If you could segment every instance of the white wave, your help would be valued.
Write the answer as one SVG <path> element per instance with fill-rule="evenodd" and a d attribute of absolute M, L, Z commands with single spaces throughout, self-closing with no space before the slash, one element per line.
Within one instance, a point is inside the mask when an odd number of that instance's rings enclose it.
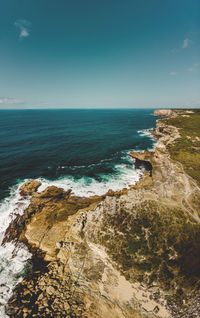
<path fill-rule="evenodd" d="M 112 161 L 112 158 L 108 158 L 110 159 L 103 159 L 101 160 L 97 163 L 92 163 L 88 165 L 80 165 L 68 166 L 70 165 L 62 166 L 58 166 L 58 169 L 64 169 L 69 168 L 70 170 L 74 170 L 88 168 L 95 166 L 99 166 L 103 164 L 101 163 L 108 162 Z M 50 168 L 49 166 L 48 168 Z"/>
<path fill-rule="evenodd" d="M 0 205 L 0 318 L 8 317 L 5 312 L 5 306 L 8 300 L 11 296 L 14 288 L 22 279 L 21 275 L 25 265 L 27 261 L 31 256 L 27 249 L 23 244 L 15 242 L 9 242 L 2 246 L 2 242 L 7 228 L 9 225 L 15 218 L 19 214 L 23 214 L 25 209 L 28 207 L 29 201 L 28 199 L 23 199 L 20 195 L 18 190 L 21 184 L 17 186 L 12 188 L 10 196 L 3 201 Z"/>
<path fill-rule="evenodd" d="M 154 134 L 153 136 L 152 131 L 155 129 L 153 128 L 148 128 L 150 129 L 146 129 L 138 130 L 137 133 L 141 136 L 147 136 L 150 137 L 154 142 L 155 139 Z"/>
<path fill-rule="evenodd" d="M 101 182 L 93 178 L 87 177 L 83 177 L 76 179 L 71 176 L 66 176 L 53 181 L 42 178 L 37 179 L 43 184 L 38 188 L 38 192 L 42 192 L 46 187 L 52 185 L 63 188 L 65 190 L 71 189 L 74 194 L 78 196 L 83 196 L 87 197 L 93 195 L 102 195 L 106 193 L 110 189 L 117 191 L 121 190 L 124 188 L 128 188 L 129 186 L 134 184 L 140 180 L 144 173 L 144 171 L 140 170 L 135 170 L 133 165 L 127 162 L 127 164 L 119 164 L 114 167 L 115 172 L 111 174 L 105 174 L 101 173 L 97 175 L 101 178 Z M 129 160 L 133 164 L 134 160 L 130 158 Z"/>
<path fill-rule="evenodd" d="M 148 128 L 150 129 L 146 129 L 138 130 L 137 132 L 140 136 L 144 137 L 145 136 L 149 137 L 153 142 L 153 146 L 150 148 L 148 148 L 149 151 L 153 151 L 155 148 L 157 144 L 157 140 L 153 134 L 152 135 L 152 131 L 155 129 L 153 128 Z M 141 151 L 144 152 L 144 151 L 145 150 Z"/>

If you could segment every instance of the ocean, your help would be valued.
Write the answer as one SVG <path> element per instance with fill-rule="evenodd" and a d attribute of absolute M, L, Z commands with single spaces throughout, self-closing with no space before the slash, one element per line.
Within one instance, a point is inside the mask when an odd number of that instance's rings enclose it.
<path fill-rule="evenodd" d="M 13 242 L 1 245 L 7 226 L 17 215 L 22 213 L 29 203 L 28 199 L 21 199 L 18 191 L 19 187 L 24 181 L 36 178 L 42 182 L 39 192 L 49 185 L 55 185 L 66 189 L 71 189 L 76 195 L 87 196 L 106 193 L 109 189 L 118 190 L 125 188 L 137 182 L 144 175 L 144 170 L 134 170 L 133 159 L 127 154 L 131 151 L 153 150 L 156 142 L 149 131 L 156 126 L 156 118 L 153 114 L 153 109 L 127 109 L 109 110 L 73 109 L 63 110 L 0 110 L 0 117 L 0 317 L 6 317 L 5 310 L 6 303 L 17 283 L 23 278 L 27 261 L 31 256 L 24 245 Z"/>

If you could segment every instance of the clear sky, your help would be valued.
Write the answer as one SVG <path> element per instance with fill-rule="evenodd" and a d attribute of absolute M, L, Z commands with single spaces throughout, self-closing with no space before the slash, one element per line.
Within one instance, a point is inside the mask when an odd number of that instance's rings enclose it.
<path fill-rule="evenodd" d="M 0 0 L 0 108 L 74 108 L 87 107 L 92 108 L 159 107 L 200 106 L 200 0 L 44 0 Z"/>

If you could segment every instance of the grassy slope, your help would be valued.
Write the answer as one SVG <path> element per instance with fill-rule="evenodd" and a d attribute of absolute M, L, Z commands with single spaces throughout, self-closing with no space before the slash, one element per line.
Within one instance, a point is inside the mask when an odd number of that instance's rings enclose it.
<path fill-rule="evenodd" d="M 144 282 L 150 285 L 153 283 L 161 286 L 169 295 L 169 302 L 175 303 L 183 312 L 187 312 L 187 308 L 183 307 L 183 299 L 185 299 L 186 307 L 190 305 L 190 296 L 187 301 L 187 295 L 192 292 L 194 298 L 200 287 L 200 225 L 195 222 L 182 210 L 164 206 L 162 202 L 158 202 L 147 200 L 139 206 L 136 204 L 132 211 L 128 211 L 121 205 L 119 205 L 114 215 L 107 215 L 104 220 L 98 239 L 99 242 L 106 247 L 109 254 L 117 264 L 127 279 Z M 181 128 L 180 133 L 181 137 L 172 145 L 168 146 L 171 157 L 175 160 L 181 162 L 186 172 L 200 184 L 200 141 L 195 138 L 200 136 L 200 111 L 196 110 L 190 117 L 180 117 L 169 119 L 163 119 L 169 124 Z M 107 230 L 112 227 L 112 232 Z"/>
<path fill-rule="evenodd" d="M 114 215 L 111 215 L 104 220 L 104 226 L 99 236 L 100 243 L 106 246 L 113 258 L 119 265 L 127 279 L 139 280 L 144 281 L 148 284 L 152 284 L 152 282 L 157 282 L 166 290 L 180 288 L 200 287 L 200 225 L 188 219 L 188 217 L 181 209 L 171 209 L 163 206 L 154 201 L 149 200 L 143 202 L 140 206 L 136 206 L 129 214 L 122 206 Z M 107 228 L 113 228 L 114 232 L 108 233 Z"/>
<path fill-rule="evenodd" d="M 173 144 L 168 146 L 168 150 L 172 159 L 181 162 L 185 171 L 185 172 L 197 181 L 200 186 L 200 109 L 197 110 L 193 110 L 193 114 L 188 117 L 179 116 L 176 118 L 171 118 L 163 120 L 168 124 L 175 126 L 180 129 L 179 131 L 181 138 L 177 139 Z"/>

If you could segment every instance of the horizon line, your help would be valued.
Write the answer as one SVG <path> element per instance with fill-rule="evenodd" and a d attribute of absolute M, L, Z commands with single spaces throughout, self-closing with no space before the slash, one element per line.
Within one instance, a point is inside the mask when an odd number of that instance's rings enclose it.
<path fill-rule="evenodd" d="M 196 109 L 200 108 L 200 106 L 165 106 L 167 107 L 161 106 L 159 107 L 157 106 L 153 107 L 106 107 L 108 108 L 96 107 L 93 108 L 89 107 L 62 107 L 56 108 L 58 107 L 41 108 L 37 107 L 29 108 L 0 108 L 0 112 L 2 110 L 42 110 L 125 110 L 138 109 L 136 110 L 143 109 Z"/>

